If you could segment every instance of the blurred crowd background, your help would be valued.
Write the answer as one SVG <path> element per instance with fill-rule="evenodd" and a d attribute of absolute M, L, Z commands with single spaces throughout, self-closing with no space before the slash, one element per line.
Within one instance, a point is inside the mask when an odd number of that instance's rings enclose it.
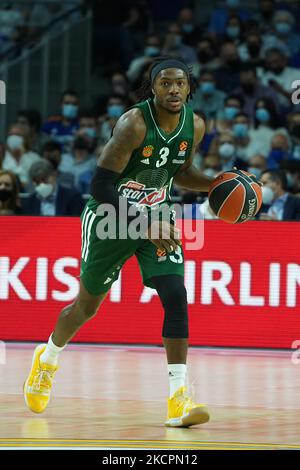
<path fill-rule="evenodd" d="M 44 115 L 38 107 L 21 108 L 5 130 L 5 137 L 0 144 L 0 214 L 59 215 L 79 216 L 88 195 L 90 182 L 101 150 L 110 137 L 112 129 L 120 115 L 138 100 L 136 91 L 147 76 L 147 71 L 154 58 L 163 55 L 181 56 L 191 67 L 197 83 L 197 89 L 189 103 L 195 112 L 205 119 L 207 133 L 196 154 L 195 165 L 207 175 L 214 177 L 220 172 L 235 167 L 249 171 L 264 182 L 263 207 L 257 218 L 264 220 L 300 220 L 300 29 L 297 19 L 300 15 L 300 2 L 295 0 L 227 0 L 223 1 L 185 0 L 110 0 L 30 1 L 24 0 L 18 2 L 0 1 L 0 59 L 8 61 L 19 57 L 24 47 L 33 47 L 40 42 L 51 24 L 59 29 L 92 11 L 91 67 L 89 72 L 97 86 L 83 97 L 77 91 L 75 77 L 57 98 L 57 112 L 53 115 Z M 205 195 L 173 187 L 174 199 L 190 204 L 201 203 L 201 210 L 206 218 L 213 218 Z"/>

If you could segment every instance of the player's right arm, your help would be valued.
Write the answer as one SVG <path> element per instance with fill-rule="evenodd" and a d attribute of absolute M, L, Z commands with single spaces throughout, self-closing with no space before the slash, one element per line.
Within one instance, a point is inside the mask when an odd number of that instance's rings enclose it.
<path fill-rule="evenodd" d="M 117 214 L 122 215 L 119 210 L 120 206 L 120 197 L 115 185 L 121 174 L 126 167 L 134 150 L 141 146 L 146 134 L 147 129 L 141 111 L 137 109 L 132 109 L 120 117 L 114 129 L 112 136 L 104 148 L 98 160 L 96 172 L 91 183 L 91 195 L 100 203 L 104 203 L 111 204 L 115 209 Z M 150 225 L 159 225 L 155 232 L 160 234 L 158 239 L 153 239 L 148 235 L 150 240 L 160 249 L 170 251 L 175 250 L 178 243 L 172 226 L 166 222 L 160 223 L 156 221 Z M 135 218 L 128 216 L 129 205 L 127 202 L 127 219 L 129 222 Z"/>

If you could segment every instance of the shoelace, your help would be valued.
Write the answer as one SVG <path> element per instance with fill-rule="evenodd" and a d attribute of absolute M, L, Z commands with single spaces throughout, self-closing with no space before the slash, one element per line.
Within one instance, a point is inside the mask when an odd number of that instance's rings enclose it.
<path fill-rule="evenodd" d="M 188 411 L 194 404 L 191 398 L 189 397 L 184 393 L 183 394 L 178 397 L 177 396 L 176 404 L 177 412 L 181 412 L 183 410 Z"/>
<path fill-rule="evenodd" d="M 40 369 L 34 378 L 33 385 L 36 390 L 40 390 L 42 388 L 41 387 L 49 389 L 50 388 L 52 384 L 53 375 L 54 374 L 49 371 Z"/>

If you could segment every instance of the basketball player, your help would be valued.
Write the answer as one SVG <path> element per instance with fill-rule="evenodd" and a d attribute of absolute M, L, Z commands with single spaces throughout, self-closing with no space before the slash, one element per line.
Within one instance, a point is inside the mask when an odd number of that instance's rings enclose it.
<path fill-rule="evenodd" d="M 162 335 L 167 358 L 170 383 L 170 397 L 168 401 L 166 426 L 185 427 L 209 421 L 207 406 L 200 404 L 195 404 L 186 393 L 186 364 L 188 345 L 188 328 L 187 297 L 184 282 L 184 267 L 182 246 L 173 220 L 151 220 L 150 213 L 157 205 L 152 202 L 164 203 L 169 200 L 169 192 L 173 179 L 178 186 L 207 193 L 212 179 L 203 175 L 192 164 L 195 149 L 202 140 L 205 129 L 204 123 L 186 103 L 195 87 L 192 75 L 184 62 L 173 58 L 160 58 L 153 63 L 149 72 L 150 80 L 144 84 L 144 99 L 120 117 L 113 131 L 112 137 L 103 149 L 91 187 L 91 196 L 82 215 L 82 254 L 80 288 L 78 296 L 73 303 L 63 309 L 47 344 L 41 344 L 35 349 L 30 373 L 24 385 L 24 398 L 29 409 L 37 413 L 43 412 L 48 405 L 53 379 L 57 369 L 58 356 L 79 329 L 96 314 L 126 260 L 135 255 L 138 259 L 144 285 L 157 289 L 164 311 L 164 319 Z M 119 215 L 120 199 L 126 195 L 127 210 L 133 203 L 149 209 L 143 214 L 147 219 L 147 238 L 131 239 L 100 239 L 95 231 L 100 217 L 96 213 L 100 204 L 110 203 Z M 151 237 L 154 227 L 159 228 L 159 236 Z M 126 214 L 129 222 L 135 218 Z M 166 256 L 160 260 L 162 252 Z"/>

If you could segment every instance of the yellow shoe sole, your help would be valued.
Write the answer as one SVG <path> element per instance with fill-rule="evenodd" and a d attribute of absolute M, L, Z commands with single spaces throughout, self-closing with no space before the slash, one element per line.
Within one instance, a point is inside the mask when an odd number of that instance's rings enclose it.
<path fill-rule="evenodd" d="M 166 421 L 165 426 L 170 427 L 188 427 L 190 426 L 203 424 L 209 421 L 210 417 L 208 410 L 206 407 L 200 406 L 202 407 L 196 407 L 194 408 L 188 413 L 187 414 L 177 418 L 171 418 Z"/>

